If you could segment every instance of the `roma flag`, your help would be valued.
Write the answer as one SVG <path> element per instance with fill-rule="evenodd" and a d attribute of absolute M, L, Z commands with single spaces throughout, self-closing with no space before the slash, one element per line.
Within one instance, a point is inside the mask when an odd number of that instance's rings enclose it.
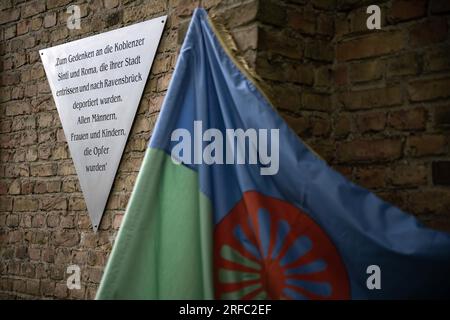
<path fill-rule="evenodd" d="M 163 105 L 122 224 L 111 254 L 97 295 L 98 299 L 318 299 L 425 298 L 450 296 L 450 235 L 424 228 L 414 217 L 383 201 L 370 192 L 348 181 L 315 155 L 282 120 L 263 93 L 233 58 L 203 9 L 197 9 L 194 14 Z"/>

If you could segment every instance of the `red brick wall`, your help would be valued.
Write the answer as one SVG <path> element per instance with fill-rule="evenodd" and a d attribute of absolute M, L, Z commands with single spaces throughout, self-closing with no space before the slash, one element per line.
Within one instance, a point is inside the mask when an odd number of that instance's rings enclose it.
<path fill-rule="evenodd" d="M 195 0 L 92 0 L 88 1 L 52 0 L 1 0 L 0 6 L 0 298 L 52 298 L 93 299 L 140 166 L 144 151 L 163 99 L 192 10 L 199 2 Z M 450 230 L 450 156 L 449 151 L 450 109 L 450 48 L 448 27 L 450 14 L 449 1 L 382 1 L 382 31 L 368 31 L 365 26 L 367 1 L 349 0 L 203 0 L 204 6 L 217 14 L 231 31 L 245 59 L 269 85 L 276 107 L 298 134 L 332 165 L 352 180 L 374 191 L 382 197 L 419 216 L 421 220 L 438 229 Z M 165 14 L 169 17 L 98 234 L 92 232 L 83 198 L 53 100 L 38 55 L 39 49 L 152 18 Z M 82 13 L 82 30 L 67 30 L 65 9 L 70 2 L 80 4 Z M 66 269 L 72 263 L 81 267 L 81 290 L 68 290 Z"/>
<path fill-rule="evenodd" d="M 383 198 L 416 215 L 429 226 L 450 231 L 450 181 L 448 177 L 450 153 L 449 145 L 450 113 L 450 49 L 449 34 L 450 2 L 435 0 L 394 0 L 390 1 L 372 1 L 371 4 L 378 3 L 382 11 L 382 30 L 366 30 L 366 6 L 356 4 L 337 8 L 336 17 L 334 76 L 333 140 L 336 147 L 336 153 L 332 161 L 352 180 L 374 191 Z"/>

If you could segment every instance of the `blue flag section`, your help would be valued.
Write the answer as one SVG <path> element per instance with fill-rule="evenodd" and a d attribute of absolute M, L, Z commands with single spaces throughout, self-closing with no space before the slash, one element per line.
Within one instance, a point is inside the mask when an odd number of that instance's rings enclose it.
<path fill-rule="evenodd" d="M 197 9 L 193 17 L 150 144 L 150 148 L 162 150 L 175 161 L 197 173 L 200 191 L 211 201 L 214 227 L 212 254 L 214 293 L 215 298 L 270 299 L 390 299 L 450 297 L 450 235 L 425 228 L 413 217 L 349 181 L 331 168 L 311 151 L 284 122 L 258 88 L 228 53 L 203 9 Z"/>

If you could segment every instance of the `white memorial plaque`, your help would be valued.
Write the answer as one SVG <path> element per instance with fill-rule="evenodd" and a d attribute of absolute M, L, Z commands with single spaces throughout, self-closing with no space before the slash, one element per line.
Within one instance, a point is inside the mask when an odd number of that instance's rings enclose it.
<path fill-rule="evenodd" d="M 158 18 L 42 50 L 40 54 L 47 77 L 74 163 L 94 231 L 98 229 L 116 173 L 148 76 L 166 21 L 166 15 Z"/>

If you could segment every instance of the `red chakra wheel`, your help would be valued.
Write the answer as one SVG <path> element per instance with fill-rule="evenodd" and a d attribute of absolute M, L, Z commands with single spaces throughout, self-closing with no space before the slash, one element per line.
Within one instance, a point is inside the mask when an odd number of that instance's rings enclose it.
<path fill-rule="evenodd" d="M 348 276 L 341 258 L 336 248 L 327 235 L 308 215 L 287 202 L 255 192 L 245 192 L 240 202 L 223 219 L 214 229 L 214 273 L 215 295 L 217 299 L 347 299 L 350 295 Z"/>

